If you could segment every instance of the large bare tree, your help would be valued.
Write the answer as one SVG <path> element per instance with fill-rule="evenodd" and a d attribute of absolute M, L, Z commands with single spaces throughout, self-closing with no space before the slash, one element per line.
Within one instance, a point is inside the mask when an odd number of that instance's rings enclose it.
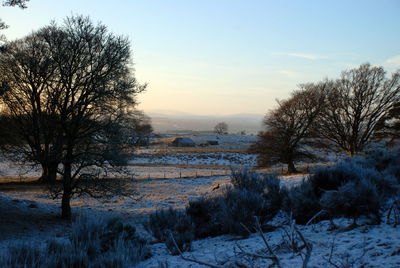
<path fill-rule="evenodd" d="M 134 77 L 131 62 L 130 42 L 126 38 L 109 33 L 103 24 L 94 25 L 89 18 L 78 16 L 69 18 L 61 26 L 53 24 L 34 33 L 29 37 L 8 45 L 0 63 L 3 81 L 4 101 L 9 111 L 15 114 L 18 119 L 40 113 L 39 120 L 33 120 L 32 124 L 38 124 L 40 138 L 51 129 L 50 147 L 54 150 L 54 157 L 63 167 L 57 171 L 62 175 L 62 186 L 60 190 L 62 197 L 62 216 L 68 219 L 71 215 L 70 199 L 75 194 L 88 194 L 95 197 L 110 192 L 111 188 L 100 183 L 101 171 L 114 166 L 123 165 L 126 158 L 124 147 L 126 141 L 123 129 L 123 123 L 136 104 L 136 95 L 145 89 L 145 85 L 140 85 Z M 46 53 L 32 54 L 36 63 L 52 67 L 38 72 L 32 66 L 22 78 L 16 70 L 25 68 L 26 62 L 22 60 L 14 63 L 14 55 L 30 53 L 30 46 L 25 43 L 31 39 L 38 40 L 39 52 L 43 49 Z M 36 84 L 29 81 L 32 69 L 37 77 Z M 13 53 L 16 43 L 20 42 L 18 53 Z M 5 68 L 12 63 L 16 68 Z"/>
<path fill-rule="evenodd" d="M 39 163 L 42 167 L 43 172 L 40 180 L 44 182 L 55 182 L 57 167 L 60 162 L 61 143 L 56 144 L 56 134 L 57 108 L 53 102 L 55 97 L 53 88 L 57 73 L 56 64 L 51 58 L 50 48 L 43 38 L 43 30 L 36 33 L 16 41 L 7 43 L 0 54 L 0 99 L 4 107 L 3 118 L 8 120 L 8 127 L 3 129 L 2 138 L 8 137 L 9 143 L 3 144 L 2 150 L 15 158 L 26 162 Z"/>
<path fill-rule="evenodd" d="M 363 64 L 357 68 L 342 72 L 341 78 L 331 82 L 328 91 L 324 109 L 318 121 L 319 125 L 319 132 L 323 139 L 330 141 L 333 146 L 350 154 L 353 155 L 363 150 L 371 138 L 376 125 L 388 113 L 395 103 L 399 101 L 400 93 L 400 72 L 398 71 L 387 77 L 386 73 L 382 67 L 371 66 L 370 64 Z"/>
<path fill-rule="evenodd" d="M 264 166 L 268 166 L 277 163 L 286 163 L 288 166 L 288 172 L 292 173 L 297 172 L 294 163 L 296 161 L 315 157 L 309 150 L 313 135 L 313 124 L 323 108 L 325 84 L 321 83 L 319 84 L 310 84 L 302 85 L 300 90 L 294 92 L 289 99 L 282 101 L 278 101 L 278 107 L 267 114 L 264 120 L 265 131 L 258 134 L 258 140 L 255 144 L 251 146 L 250 151 L 258 154 L 257 160 L 259 165 Z"/>

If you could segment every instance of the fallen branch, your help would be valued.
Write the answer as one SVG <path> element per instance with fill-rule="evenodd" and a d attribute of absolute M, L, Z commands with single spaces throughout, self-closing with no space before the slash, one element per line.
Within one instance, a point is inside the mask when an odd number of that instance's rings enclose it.
<path fill-rule="evenodd" d="M 268 251 L 271 256 L 271 258 L 270 258 L 277 267 L 282 268 L 281 262 L 280 261 L 276 254 L 274 253 L 272 249 L 268 243 L 266 238 L 263 233 L 261 227 L 258 217 L 256 217 L 256 222 L 257 226 L 256 226 L 259 233 L 262 238 L 263 241 L 266 246 L 266 247 Z"/>

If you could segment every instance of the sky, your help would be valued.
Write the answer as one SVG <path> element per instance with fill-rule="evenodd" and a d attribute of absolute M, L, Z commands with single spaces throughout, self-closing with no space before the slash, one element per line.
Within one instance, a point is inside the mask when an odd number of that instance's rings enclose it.
<path fill-rule="evenodd" d="M 276 105 L 276 99 L 285 99 L 301 83 L 316 82 L 325 78 L 336 78 L 343 71 L 367 62 L 384 67 L 390 73 L 400 68 L 400 0 L 351 1 L 331 0 L 282 0 L 278 1 L 234 0 L 113 0 L 30 0 L 27 9 L 0 7 L 0 18 L 8 24 L 9 28 L 3 32 L 9 40 L 20 38 L 48 24 L 53 20 L 60 23 L 69 15 L 85 15 L 108 26 L 111 32 L 129 37 L 132 43 L 133 59 L 136 75 L 139 81 L 148 84 L 147 91 L 139 96 L 139 108 L 146 112 L 153 111 L 181 112 L 199 115 L 264 114 Z"/>

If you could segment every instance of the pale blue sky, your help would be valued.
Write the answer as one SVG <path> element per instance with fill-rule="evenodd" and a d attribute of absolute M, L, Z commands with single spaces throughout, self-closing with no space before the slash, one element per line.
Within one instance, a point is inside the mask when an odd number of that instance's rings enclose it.
<path fill-rule="evenodd" d="M 141 81 L 150 83 L 147 92 L 140 96 L 140 107 L 146 111 L 155 110 L 174 110 L 197 114 L 207 114 L 264 113 L 274 106 L 276 98 L 283 99 L 301 83 L 321 80 L 325 77 L 337 77 L 341 71 L 366 62 L 384 66 L 389 72 L 400 68 L 400 0 L 352 1 L 321 0 L 317 1 L 286 1 L 180 0 L 105 1 L 99 0 L 31 0 L 26 11 L 16 8 L 0 7 L 0 16 L 11 28 L 2 32 L 10 39 L 21 37 L 53 20 L 60 22 L 67 16 L 74 14 L 89 15 L 93 20 L 103 22 L 113 32 L 127 36 L 131 39 L 137 78 Z"/>

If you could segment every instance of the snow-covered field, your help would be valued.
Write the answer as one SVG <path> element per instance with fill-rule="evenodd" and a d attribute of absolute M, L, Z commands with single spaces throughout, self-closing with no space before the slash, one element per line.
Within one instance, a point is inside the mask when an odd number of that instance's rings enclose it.
<path fill-rule="evenodd" d="M 208 153 L 179 153 L 159 155 L 149 154 L 141 154 L 137 156 L 128 163 L 133 164 L 166 164 L 171 165 L 175 164 L 182 165 L 197 165 L 222 166 L 256 166 L 256 156 L 252 154 L 233 152 L 210 152 Z"/>
<path fill-rule="evenodd" d="M 170 142 L 177 137 L 183 137 L 192 139 L 197 145 L 199 145 L 208 141 L 217 141 L 218 145 L 209 146 L 212 148 L 225 149 L 244 149 L 248 148 L 251 144 L 255 142 L 258 136 L 240 135 L 236 135 L 232 134 L 228 135 L 204 134 L 181 134 L 179 135 L 175 134 L 172 135 L 165 135 L 165 137 L 160 138 L 154 141 L 166 144 L 172 143 Z"/>
<path fill-rule="evenodd" d="M 377 226 L 362 226 L 348 232 L 328 231 L 329 222 L 321 222 L 314 225 L 298 227 L 304 236 L 313 246 L 309 267 L 336 267 L 327 260 L 339 267 L 400 267 L 400 229 L 385 223 Z M 169 207 L 184 208 L 189 200 L 207 194 L 217 194 L 218 190 L 213 191 L 218 184 L 220 190 L 229 183 L 229 176 L 206 177 L 177 179 L 140 180 L 135 183 L 137 194 L 130 197 L 116 197 L 110 200 L 96 200 L 85 197 L 74 199 L 72 205 L 76 213 L 116 213 L 122 215 L 138 226 L 144 236 L 150 236 L 140 225 L 146 221 L 147 215 L 156 209 Z M 51 218 L 59 212 L 59 200 L 50 200 L 41 187 L 35 186 L 22 189 L 11 187 L 2 191 L 0 195 L 0 209 L 10 217 L 0 219 L 12 225 L 8 230 L 3 230 L 0 240 L 0 249 L 7 247 L 7 242 L 18 240 L 39 242 L 52 236 L 60 236 L 65 235 L 67 226 L 56 221 L 52 223 Z M 213 264 L 227 263 L 234 261 L 240 261 L 254 267 L 265 267 L 271 264 L 271 260 L 246 256 L 241 250 L 257 255 L 266 255 L 265 246 L 259 234 L 253 234 L 249 238 L 243 239 L 233 236 L 222 236 L 194 241 L 192 252 L 184 253 L 186 257 L 193 257 L 198 260 Z M 162 264 L 168 267 L 205 267 L 198 264 L 186 261 L 178 256 L 172 256 L 162 242 L 149 245 L 153 256 L 139 265 L 141 267 L 158 267 Z M 283 267 L 301 267 L 302 259 L 300 255 L 292 252 L 284 247 L 284 232 L 282 228 L 264 235 L 281 261 Z M 289 186 L 299 183 L 305 176 L 299 175 L 281 177 L 283 184 Z M 12 216 L 15 211 L 33 220 L 23 223 L 22 230 L 16 231 L 20 222 L 16 222 L 17 218 Z M 272 224 L 280 225 L 285 221 L 281 216 L 275 219 Z M 335 222 L 342 226 L 347 226 L 350 221 L 342 219 Z M 347 263 L 351 266 L 340 265 L 340 262 Z"/>
<path fill-rule="evenodd" d="M 254 141 L 255 136 L 223 135 L 218 138 L 220 143 L 218 147 L 173 148 L 164 146 L 154 146 L 139 149 L 127 168 L 127 174 L 132 175 L 132 195 L 101 200 L 84 197 L 74 198 L 71 203 L 74 213 L 91 215 L 102 214 L 116 214 L 122 216 L 126 221 L 134 224 L 142 236 L 147 237 L 152 242 L 149 246 L 152 253 L 152 257 L 140 263 L 138 267 L 206 267 L 197 263 L 183 260 L 180 256 L 172 256 L 163 243 L 157 243 L 143 226 L 147 221 L 148 215 L 156 210 L 171 207 L 184 209 L 190 200 L 206 195 L 217 195 L 225 186 L 230 184 L 229 167 L 247 166 L 255 167 L 255 155 L 245 153 L 245 149 Z M 10 184 L 0 184 L 0 255 L 11 241 L 20 241 L 42 243 L 52 237 L 65 237 L 71 225 L 56 219 L 60 212 L 60 199 L 51 200 L 42 185 L 25 183 L 18 186 L 15 182 L 22 182 L 28 178 L 38 178 L 41 170 L 28 167 L 22 168 L 16 163 L 0 161 L 0 183 L 9 180 L 14 182 Z M 329 221 L 307 226 L 296 226 L 313 247 L 308 267 L 400 267 L 400 228 L 385 223 L 385 211 L 382 216 L 384 222 L 379 225 L 365 225 L 346 232 L 335 230 L 329 231 Z M 184 256 L 219 266 L 227 267 L 234 262 L 245 264 L 249 267 L 268 267 L 272 261 L 258 256 L 267 254 L 262 237 L 258 234 L 253 234 L 246 238 L 231 236 L 222 236 L 193 241 L 192 252 L 184 253 Z M 305 250 L 301 250 L 302 254 L 294 253 L 285 246 L 285 231 L 293 231 L 287 224 L 287 219 L 280 214 L 271 223 L 283 227 L 265 234 L 268 242 L 284 267 L 301 267 Z M 280 177 L 283 186 L 291 187 L 301 182 L 307 175 L 286 175 Z M 198 144 L 217 138 L 215 135 L 194 135 L 190 137 Z M 349 220 L 339 219 L 335 223 L 343 227 L 349 225 Z M 338 158 L 328 154 L 321 157 L 334 161 Z"/>
<path fill-rule="evenodd" d="M 327 231 L 330 223 L 325 221 L 311 226 L 301 226 L 297 227 L 312 246 L 312 251 L 308 267 L 378 267 L 391 268 L 400 267 L 400 228 L 384 224 L 377 226 L 363 226 L 347 232 Z M 249 265 L 241 267 L 270 267 L 271 261 L 264 258 L 257 258 L 249 255 L 269 255 L 265 245 L 260 234 L 252 234 L 249 238 L 236 240 L 234 236 L 222 236 L 194 241 L 192 252 L 184 253 L 185 256 L 211 264 L 217 265 L 233 263 L 241 263 Z M 283 228 L 265 234 L 268 242 L 281 262 L 282 267 L 302 267 L 304 256 L 294 253 L 286 247 Z M 196 263 L 185 261 L 179 256 L 171 256 L 164 244 L 155 244 L 150 247 L 155 256 L 141 263 L 141 267 L 159 267 L 160 263 L 166 264 L 170 267 L 206 267 Z M 344 225 L 349 223 L 345 220 L 339 220 Z M 243 249 L 248 255 L 241 252 Z"/>

